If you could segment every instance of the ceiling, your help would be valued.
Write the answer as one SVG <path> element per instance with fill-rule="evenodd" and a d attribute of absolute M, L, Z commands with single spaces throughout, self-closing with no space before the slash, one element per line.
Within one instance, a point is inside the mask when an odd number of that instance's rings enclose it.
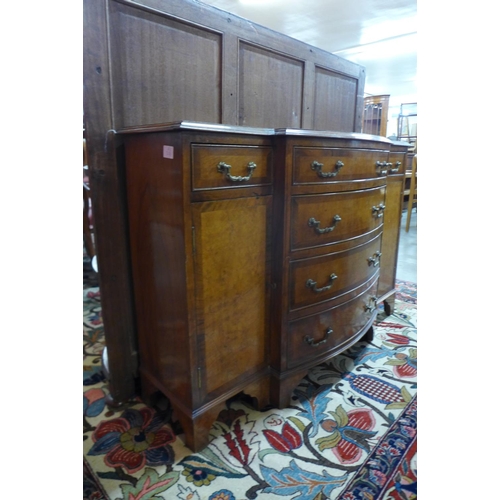
<path fill-rule="evenodd" d="M 364 66 L 366 71 L 365 95 L 390 94 L 390 107 L 397 106 L 403 102 L 417 102 L 417 0 L 411 0 L 202 0 L 202 2 L 312 45 Z"/>

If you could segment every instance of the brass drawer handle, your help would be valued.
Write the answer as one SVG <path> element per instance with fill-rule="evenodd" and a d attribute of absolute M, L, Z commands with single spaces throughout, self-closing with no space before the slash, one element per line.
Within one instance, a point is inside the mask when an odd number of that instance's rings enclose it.
<path fill-rule="evenodd" d="M 395 173 L 399 171 L 399 167 L 400 167 L 402 163 L 399 161 L 398 160 L 395 164 L 395 167 L 390 169 L 391 174 L 392 173 Z"/>
<path fill-rule="evenodd" d="M 376 218 L 380 218 L 383 217 L 383 211 L 385 210 L 386 206 L 381 203 L 377 206 L 373 206 L 372 209 L 372 213 Z"/>
<path fill-rule="evenodd" d="M 382 254 L 380 251 L 378 251 L 374 253 L 373 256 L 367 259 L 368 261 L 368 266 L 374 265 L 372 266 L 374 267 L 378 267 L 380 263 L 380 258 Z"/>
<path fill-rule="evenodd" d="M 387 175 L 388 169 L 387 171 L 386 167 L 392 167 L 392 163 L 391 163 L 384 161 L 383 162 L 377 161 L 375 165 L 376 166 L 377 174 L 381 176 L 383 175 Z"/>
<path fill-rule="evenodd" d="M 307 288 L 311 288 L 315 293 L 319 293 L 330 289 L 334 280 L 338 278 L 337 277 L 333 272 L 329 277 L 329 282 L 330 284 L 323 286 L 325 287 L 318 288 L 316 287 L 317 283 L 318 282 L 311 280 L 313 279 L 308 279 L 306 282 L 306 286 Z"/>
<path fill-rule="evenodd" d="M 313 161 L 311 165 L 312 170 L 316 170 L 318 177 L 323 178 L 329 178 L 334 177 L 338 174 L 340 170 L 344 165 L 343 161 L 338 160 L 335 165 L 335 170 L 331 172 L 322 172 L 322 170 L 323 164 L 317 161 Z"/>
<path fill-rule="evenodd" d="M 369 298 L 369 302 L 372 302 L 373 304 L 374 305 L 366 304 L 365 303 L 364 308 L 365 312 L 372 312 L 376 309 L 377 305 L 377 298 L 374 296 L 373 296 Z"/>
<path fill-rule="evenodd" d="M 219 162 L 217 166 L 217 171 L 224 174 L 227 179 L 233 182 L 242 182 L 250 180 L 252 176 L 253 172 L 257 166 L 254 162 L 249 162 L 247 166 L 248 172 L 248 176 L 234 176 L 230 174 L 231 165 L 229 165 L 223 162 Z"/>
<path fill-rule="evenodd" d="M 328 338 L 333 332 L 332 328 L 328 328 L 325 332 L 324 338 L 318 342 L 314 342 L 314 339 L 308 335 L 304 337 L 304 342 L 309 345 L 313 347 L 316 347 L 326 342 Z"/>
<path fill-rule="evenodd" d="M 321 221 L 316 221 L 314 217 L 309 219 L 308 224 L 309 227 L 313 227 L 316 233 L 318 234 L 322 234 L 327 233 L 333 231 L 336 226 L 337 223 L 341 221 L 341 217 L 339 215 L 335 215 L 333 218 L 333 225 L 329 227 L 323 228 L 319 228 L 320 222 Z"/>

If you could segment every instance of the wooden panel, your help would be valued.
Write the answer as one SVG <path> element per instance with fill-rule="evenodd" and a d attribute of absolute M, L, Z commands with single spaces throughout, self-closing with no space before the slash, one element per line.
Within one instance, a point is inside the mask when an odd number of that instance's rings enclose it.
<path fill-rule="evenodd" d="M 384 214 L 384 229 L 382 245 L 381 271 L 378 295 L 382 296 L 395 288 L 395 283 L 400 229 L 403 183 L 404 175 L 389 175 L 387 179 L 386 196 L 386 208 Z"/>
<path fill-rule="evenodd" d="M 103 321 L 106 332 L 106 345 L 109 373 L 107 377 L 111 400 L 122 402 L 134 397 L 136 392 L 137 362 L 137 343 L 128 239 L 126 193 L 120 143 L 113 132 L 113 112 L 109 91 L 110 70 L 107 49 L 107 29 L 106 4 L 100 0 L 85 0 L 83 12 L 85 29 L 83 38 L 84 106 L 88 159 L 96 249 L 99 268 L 99 281 Z"/>
<path fill-rule="evenodd" d="M 270 185 L 272 181 L 272 160 L 273 156 L 271 147 L 228 145 L 196 145 L 192 146 L 192 154 L 193 190 L 217 188 L 234 189 L 256 185 Z M 226 170 L 220 171 L 217 167 L 221 161 L 231 167 L 227 171 L 233 177 L 251 177 L 247 180 L 235 180 L 227 179 Z M 257 166 L 249 170 L 248 166 L 251 161 Z"/>
<path fill-rule="evenodd" d="M 112 3 L 111 16 L 111 54 L 113 66 L 113 88 L 116 128 L 180 120 L 198 120 L 218 123 L 221 119 L 221 56 L 222 34 L 177 21 L 164 15 L 157 15 L 116 3 Z"/>
<path fill-rule="evenodd" d="M 316 67 L 316 80 L 314 106 L 314 119 L 313 128 L 317 130 L 330 130 L 350 132 L 355 130 L 356 114 L 356 105 L 358 94 L 358 80 L 354 78 L 331 71 L 320 67 Z"/>
<path fill-rule="evenodd" d="M 180 153 L 176 159 L 163 158 L 160 153 L 166 136 L 158 133 L 128 137 L 126 146 L 127 160 L 126 166 L 129 210 L 130 244 L 134 278 L 135 300 L 140 343 L 140 368 L 164 384 L 168 383 L 169 392 L 188 405 L 191 391 L 189 362 L 190 356 L 189 344 L 183 340 L 183 334 L 188 328 L 188 306 L 186 298 L 186 270 L 185 261 L 186 249 L 182 233 L 184 225 L 183 204 L 181 196 L 183 179 Z M 172 134 L 167 140 L 179 150 L 178 138 Z"/>
<path fill-rule="evenodd" d="M 319 257 L 305 259 L 292 262 L 290 266 L 290 310 L 296 309 L 328 300 L 339 295 L 343 294 L 365 282 L 378 270 L 379 261 L 374 255 L 380 251 L 381 237 L 379 236 L 367 243 L 349 250 Z M 376 258 L 373 263 L 369 258 Z M 316 285 L 310 284 L 311 279 Z M 332 273 L 336 278 L 331 277 Z"/>
<path fill-rule="evenodd" d="M 388 150 L 368 150 L 333 148 L 315 148 L 295 147 L 293 159 L 293 184 L 307 184 L 340 183 L 353 180 L 375 178 L 381 176 L 381 169 L 377 167 L 377 161 L 387 161 Z M 324 165 L 315 170 L 311 167 L 313 162 L 318 162 Z M 342 166 L 335 167 L 340 160 Z M 319 173 L 327 176 L 325 178 L 317 174 Z M 328 176 L 336 173 L 336 175 L 329 177 Z"/>
<path fill-rule="evenodd" d="M 256 127 L 262 126 L 274 128 L 283 127 L 302 128 L 302 101 L 304 62 L 266 49 L 241 42 L 239 49 L 239 80 L 238 84 L 239 110 L 239 125 L 250 125 Z"/>
<path fill-rule="evenodd" d="M 329 353 L 333 355 L 334 351 L 341 350 L 351 341 L 354 336 L 366 326 L 372 314 L 372 312 L 364 306 L 373 307 L 374 303 L 371 299 L 376 291 L 376 282 L 371 288 L 356 298 L 333 308 L 323 313 L 307 317 L 290 323 L 289 328 L 288 351 L 288 367 L 290 368 L 324 356 Z M 312 345 L 306 340 L 311 338 Z M 330 334 L 326 333 L 331 330 Z"/>
<path fill-rule="evenodd" d="M 383 221 L 383 217 L 378 218 L 371 208 L 384 202 L 385 196 L 385 187 L 357 191 L 320 195 L 293 196 L 291 202 L 291 211 L 292 215 L 291 224 L 291 246 L 292 250 L 333 244 L 348 239 L 352 239 L 374 230 L 380 226 Z M 319 222 L 318 231 L 331 227 L 335 229 L 320 234 L 309 220 L 312 218 Z M 334 222 L 334 216 L 339 216 L 341 220 Z"/>
<path fill-rule="evenodd" d="M 269 282 L 269 237 L 271 197 L 262 197 L 212 202 L 194 203 L 193 215 L 196 231 L 196 281 L 198 334 L 204 347 L 205 367 L 203 379 L 206 384 L 206 393 L 210 393 L 223 385 L 266 365 L 266 344 L 268 325 L 268 295 L 265 284 Z"/>

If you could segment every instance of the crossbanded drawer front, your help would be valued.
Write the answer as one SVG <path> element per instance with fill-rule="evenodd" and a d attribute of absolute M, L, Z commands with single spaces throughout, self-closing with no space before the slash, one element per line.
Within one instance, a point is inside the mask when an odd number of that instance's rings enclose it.
<path fill-rule="evenodd" d="M 391 152 L 389 156 L 389 161 L 390 165 L 388 169 L 388 175 L 399 175 L 405 173 L 405 164 L 404 166 L 405 158 L 405 153 L 395 152 Z"/>
<path fill-rule="evenodd" d="M 349 181 L 382 177 L 388 174 L 388 150 L 382 150 L 345 149 L 339 148 L 321 148 L 295 147 L 293 157 L 293 184 L 312 184 Z"/>
<path fill-rule="evenodd" d="M 306 363 L 317 358 L 335 353 L 330 351 L 340 351 L 353 342 L 353 338 L 365 328 L 376 308 L 376 292 L 377 280 L 374 285 L 353 300 L 346 302 L 325 312 L 311 316 L 289 323 L 287 349 L 287 360 L 288 368 L 292 368 L 300 364 Z"/>
<path fill-rule="evenodd" d="M 293 196 L 291 200 L 291 250 L 295 250 L 333 244 L 360 236 L 375 230 L 383 223 L 385 192 L 385 186 L 363 190 L 328 194 Z"/>
<path fill-rule="evenodd" d="M 364 283 L 378 271 L 381 257 L 381 234 L 367 243 L 348 250 L 322 256 L 295 261 L 290 264 L 290 311 L 326 301 L 341 295 Z"/>
<path fill-rule="evenodd" d="M 268 146 L 230 145 L 205 145 L 191 144 L 192 153 L 191 157 L 192 185 L 194 191 L 206 189 L 229 188 L 239 188 L 262 185 L 272 185 L 272 167 L 273 159 L 272 148 Z"/>

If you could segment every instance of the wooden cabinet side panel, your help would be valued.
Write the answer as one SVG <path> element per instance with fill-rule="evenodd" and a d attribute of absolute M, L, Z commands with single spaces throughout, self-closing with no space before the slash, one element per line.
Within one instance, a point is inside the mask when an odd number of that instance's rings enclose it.
<path fill-rule="evenodd" d="M 387 180 L 385 209 L 384 214 L 382 245 L 380 264 L 380 278 L 378 292 L 378 296 L 381 297 L 395 289 L 395 285 L 398 247 L 401 221 L 402 195 L 404 175 L 397 175 L 395 176 L 388 176 Z"/>
<path fill-rule="evenodd" d="M 84 0 L 83 5 L 84 34 L 83 39 L 84 109 L 85 126 L 95 241 L 99 268 L 99 281 L 103 322 L 105 330 L 108 365 L 108 388 L 112 399 L 117 402 L 123 402 L 133 398 L 136 392 L 137 362 L 137 344 L 128 240 L 126 193 L 120 153 L 122 149 L 113 130 L 113 112 L 109 93 L 110 65 L 108 59 L 106 4 L 101 0 Z"/>
<path fill-rule="evenodd" d="M 232 382 L 250 375 L 267 366 L 269 309 L 270 243 L 271 197 L 246 198 L 197 203 L 193 204 L 193 217 L 196 234 L 195 278 L 196 288 L 196 309 L 198 340 L 201 364 L 200 368 L 204 394 L 210 394 Z"/>
<path fill-rule="evenodd" d="M 127 138 L 127 178 L 131 253 L 136 307 L 141 369 L 165 386 L 178 399 L 189 405 L 191 401 L 190 351 L 185 263 L 186 253 L 184 235 L 183 173 L 181 168 L 180 147 L 172 135 L 165 138 L 160 134 L 145 134 Z M 163 147 L 166 143 L 174 148 L 174 159 L 163 158 Z"/>

